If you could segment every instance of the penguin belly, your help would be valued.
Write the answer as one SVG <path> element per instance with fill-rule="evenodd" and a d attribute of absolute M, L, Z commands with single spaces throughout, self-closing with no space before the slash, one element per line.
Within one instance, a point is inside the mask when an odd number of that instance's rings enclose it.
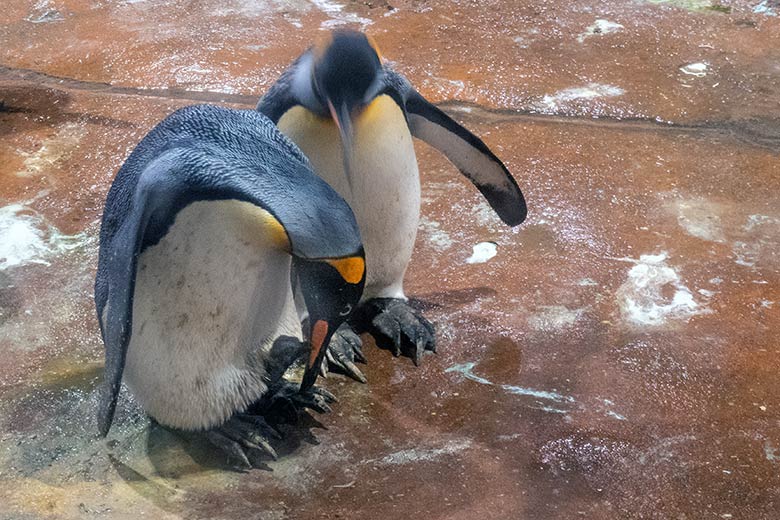
<path fill-rule="evenodd" d="M 139 257 L 133 306 L 132 334 L 127 354 L 124 379 L 143 408 L 162 425 L 189 430 L 204 429 L 220 425 L 236 411 L 242 411 L 266 392 L 265 374 L 271 345 L 280 334 L 301 338 L 301 327 L 295 311 L 290 281 L 291 258 L 279 246 L 280 230 L 268 225 L 270 215 L 254 205 L 234 200 L 194 202 L 179 212 L 167 234 L 156 244 L 147 248 Z"/>
<path fill-rule="evenodd" d="M 403 278 L 413 250 L 420 214 L 420 184 L 418 168 L 411 135 L 402 110 L 390 96 L 383 95 L 376 98 L 353 122 L 353 151 L 351 163 L 351 190 L 343 167 L 342 146 L 338 129 L 331 119 L 319 117 L 301 106 L 293 107 L 279 119 L 278 128 L 301 148 L 312 164 L 315 172 L 335 189 L 351 206 L 359 226 L 366 254 L 366 283 L 362 300 L 378 297 L 403 298 Z"/>

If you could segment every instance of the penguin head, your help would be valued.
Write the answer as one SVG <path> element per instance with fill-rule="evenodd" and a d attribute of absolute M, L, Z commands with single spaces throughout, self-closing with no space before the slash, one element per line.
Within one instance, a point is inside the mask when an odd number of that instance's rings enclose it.
<path fill-rule="evenodd" d="M 311 347 L 309 358 L 306 363 L 306 367 L 301 388 L 307 391 L 315 382 L 329 342 L 333 334 L 350 315 L 359 303 L 365 282 L 365 255 L 362 247 L 356 255 L 340 258 L 314 259 L 294 258 L 294 267 L 309 314 L 309 332 L 308 336 Z"/>
<path fill-rule="evenodd" d="M 307 61 L 310 80 L 308 100 L 312 106 L 308 107 L 316 113 L 332 118 L 339 130 L 344 152 L 344 167 L 349 181 L 349 161 L 352 145 L 352 122 L 384 88 L 384 73 L 378 48 L 371 38 L 360 32 L 348 30 L 339 30 L 331 33 L 328 39 L 314 46 L 311 51 L 311 58 Z"/>
<path fill-rule="evenodd" d="M 382 87 L 382 63 L 375 43 L 364 34 L 356 31 L 342 30 L 330 33 L 330 38 L 316 45 L 313 50 L 314 58 L 311 70 L 312 87 L 316 98 L 334 119 L 339 118 L 336 123 L 343 123 L 347 116 L 353 116 L 370 103 Z"/>

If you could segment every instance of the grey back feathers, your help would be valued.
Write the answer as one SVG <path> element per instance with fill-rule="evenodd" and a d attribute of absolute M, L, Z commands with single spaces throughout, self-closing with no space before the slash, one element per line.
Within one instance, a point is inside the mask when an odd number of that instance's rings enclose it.
<path fill-rule="evenodd" d="M 254 111 L 241 111 L 205 105 L 183 108 L 166 118 L 143 139 L 120 169 L 108 194 L 101 228 L 99 262 L 95 288 L 96 307 L 106 349 L 105 390 L 99 415 L 101 433 L 106 434 L 112 420 L 132 327 L 132 308 L 138 258 L 144 249 L 157 243 L 167 232 L 179 212 L 192 202 L 204 200 L 239 200 L 259 206 L 277 219 L 286 232 L 292 255 L 304 258 L 337 258 L 355 255 L 362 250 L 358 227 L 351 210 L 339 195 L 311 171 L 308 160 L 267 118 Z"/>
<path fill-rule="evenodd" d="M 145 190 L 156 189 L 154 213 L 152 233 L 146 235 L 143 247 L 153 244 L 180 209 L 195 200 L 224 199 L 233 198 L 253 203 L 270 212 L 282 223 L 290 238 L 293 254 L 306 258 L 325 258 L 347 256 L 355 253 L 360 247 L 359 237 L 351 210 L 339 195 L 312 173 L 308 160 L 292 142 L 280 133 L 268 119 L 253 111 L 233 110 L 207 105 L 197 105 L 178 110 L 163 121 L 142 140 L 119 171 L 108 195 L 101 230 L 101 243 L 111 241 L 134 207 L 133 200 Z"/>

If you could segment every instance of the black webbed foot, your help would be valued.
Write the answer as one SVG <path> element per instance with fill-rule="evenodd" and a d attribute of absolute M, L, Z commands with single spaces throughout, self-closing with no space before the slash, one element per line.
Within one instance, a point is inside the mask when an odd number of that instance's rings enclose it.
<path fill-rule="evenodd" d="M 276 461 L 278 457 L 276 452 L 270 444 L 269 439 L 281 440 L 281 435 L 271 426 L 266 422 L 263 416 L 244 413 L 236 413 L 224 425 L 204 431 L 205 438 L 213 445 L 217 447 L 234 460 L 240 469 L 250 469 L 256 466 L 252 461 L 266 454 Z"/>
<path fill-rule="evenodd" d="M 357 335 L 348 323 L 343 323 L 332 337 L 326 353 L 327 364 L 323 363 L 321 366 L 321 375 L 326 376 L 329 369 L 335 372 L 342 373 L 362 383 L 367 383 L 366 378 L 362 372 L 355 364 L 356 360 L 357 362 L 367 363 L 362 351 L 362 341 L 359 335 Z"/>
<path fill-rule="evenodd" d="M 296 423 L 301 412 L 312 410 L 319 413 L 328 413 L 332 411 L 329 404 L 338 401 L 334 395 L 321 387 L 315 386 L 305 392 L 301 392 L 299 384 L 282 379 L 270 387 L 268 392 L 256 403 L 251 406 L 251 410 L 256 413 L 260 413 L 273 422 Z"/>
<path fill-rule="evenodd" d="M 435 329 L 432 323 L 424 317 L 405 300 L 394 298 L 374 298 L 363 303 L 358 309 L 353 321 L 357 326 L 359 331 L 366 331 L 372 334 L 379 347 L 389 349 L 396 356 L 404 355 L 410 357 L 417 366 L 426 350 L 435 352 Z"/>

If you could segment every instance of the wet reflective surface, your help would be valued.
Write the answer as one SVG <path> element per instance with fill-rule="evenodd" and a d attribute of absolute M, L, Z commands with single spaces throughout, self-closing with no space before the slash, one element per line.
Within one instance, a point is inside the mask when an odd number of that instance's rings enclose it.
<path fill-rule="evenodd" d="M 780 500 L 780 22 L 777 2 L 685 0 L 538 2 L 312 1 L 10 0 L 0 21 L 0 262 L 0 518 L 378 518 L 777 518 Z M 246 109 L 321 30 L 342 25 L 365 28 L 420 91 L 484 138 L 515 175 L 528 198 L 529 219 L 517 229 L 507 229 L 445 159 L 421 143 L 417 148 L 423 182 L 423 217 L 405 287 L 438 327 L 438 354 L 425 357 L 420 367 L 368 345 L 367 386 L 331 375 L 325 385 L 340 398 L 332 413 L 286 428 L 278 461 L 246 474 L 228 471 L 220 457 L 198 441 L 181 439 L 151 424 L 124 394 L 117 421 L 106 441 L 95 438 L 95 389 L 102 373 L 102 350 L 91 298 L 101 206 L 115 171 L 142 136 L 174 108 L 197 102 L 225 103 Z"/>

